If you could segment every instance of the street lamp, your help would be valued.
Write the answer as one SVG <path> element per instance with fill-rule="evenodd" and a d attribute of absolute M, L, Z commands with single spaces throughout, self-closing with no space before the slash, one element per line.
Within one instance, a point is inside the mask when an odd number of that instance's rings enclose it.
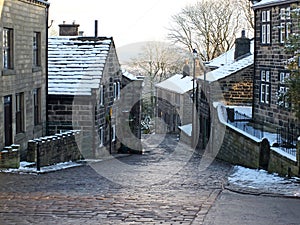
<path fill-rule="evenodd" d="M 195 105 L 196 107 L 195 100 L 196 100 L 195 85 L 196 77 L 195 79 L 196 73 L 196 61 L 198 57 L 198 54 L 196 49 L 193 49 L 193 53 L 192 51 L 193 57 L 193 76 L 192 83 L 193 81 L 192 88 L 192 97 L 191 95 L 192 103 L 192 119 L 191 124 L 192 124 L 191 143 L 191 147 L 194 148 L 196 147 L 196 139 L 195 137 L 197 133 L 196 130 L 196 123 L 197 125 L 195 118 Z M 190 68 L 188 64 L 186 64 L 183 68 L 183 74 L 182 79 L 185 77 L 190 76 Z"/>
<path fill-rule="evenodd" d="M 196 131 L 195 133 L 196 129 L 195 122 L 196 124 L 195 115 L 195 99 L 196 101 L 195 92 L 195 87 L 196 65 L 196 59 L 198 58 L 198 54 L 196 49 L 193 49 L 193 81 L 192 98 L 192 136 L 191 140 L 192 144 L 191 147 L 194 148 L 196 147 L 196 142 L 195 144 L 196 137 L 195 139 Z"/>

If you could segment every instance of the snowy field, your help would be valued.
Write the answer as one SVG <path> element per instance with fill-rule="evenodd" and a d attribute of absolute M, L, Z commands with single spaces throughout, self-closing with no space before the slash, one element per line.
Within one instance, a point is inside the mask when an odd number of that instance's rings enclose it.
<path fill-rule="evenodd" d="M 235 166 L 232 173 L 228 179 L 229 185 L 234 186 L 240 188 L 246 188 L 254 190 L 260 193 L 265 193 L 278 194 L 288 196 L 295 196 L 300 197 L 300 178 L 287 178 L 279 176 L 276 174 L 271 174 L 264 170 L 250 169 L 239 166 Z"/>

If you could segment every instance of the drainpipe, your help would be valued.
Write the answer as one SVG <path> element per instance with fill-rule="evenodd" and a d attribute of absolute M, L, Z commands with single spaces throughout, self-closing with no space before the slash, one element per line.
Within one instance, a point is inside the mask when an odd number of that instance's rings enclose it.
<path fill-rule="evenodd" d="M 50 4 L 47 4 L 46 9 L 46 52 L 45 56 L 46 60 L 45 64 L 46 78 L 45 90 L 46 92 L 46 134 L 47 136 L 49 131 L 48 126 L 48 122 L 49 120 L 48 115 L 49 117 L 48 108 L 48 43 L 49 31 L 48 33 L 49 26 L 48 22 L 49 16 L 49 8 Z"/>
<path fill-rule="evenodd" d="M 254 94 L 255 88 L 255 82 L 256 78 L 255 80 L 256 74 L 256 60 L 257 56 L 256 47 L 256 39 L 255 34 L 253 39 L 254 43 L 254 57 L 253 74 L 252 91 L 253 91 L 252 96 L 252 121 L 254 121 L 254 117 L 255 113 L 254 115 L 255 109 L 254 111 L 255 105 L 254 101 L 255 99 L 255 92 Z M 254 9 L 254 30 L 255 32 L 257 28 L 256 23 L 256 15 L 257 11 L 258 10 Z M 251 49 L 251 46 L 250 47 Z"/>

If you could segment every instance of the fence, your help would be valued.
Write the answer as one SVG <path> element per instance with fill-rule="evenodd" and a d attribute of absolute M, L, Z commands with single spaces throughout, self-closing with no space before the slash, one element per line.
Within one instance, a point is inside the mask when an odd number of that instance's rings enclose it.
<path fill-rule="evenodd" d="M 272 133 L 264 131 L 266 130 L 263 123 L 253 122 L 252 118 L 245 114 L 239 112 L 232 109 L 227 108 L 227 123 L 228 123 L 245 132 L 251 135 L 260 139 L 267 137 L 272 144 L 273 142 L 273 147 L 278 147 L 283 151 L 291 155 L 296 156 L 296 150 L 297 138 L 300 134 L 300 128 L 295 126 L 294 124 L 289 123 L 289 126 L 285 128 L 278 128 Z"/>
<path fill-rule="evenodd" d="M 298 127 L 296 127 L 292 124 L 291 124 L 287 127 L 281 128 L 277 128 L 276 137 L 277 135 L 277 147 L 280 147 L 281 149 L 289 154 L 296 156 L 296 153 L 297 139 L 300 134 L 300 128 Z"/>
<path fill-rule="evenodd" d="M 227 108 L 227 115 L 228 115 L 227 119 L 227 123 L 228 123 L 249 134 L 260 139 L 262 139 L 264 136 L 264 125 L 260 123 L 254 123 L 252 119 L 252 118 L 247 115 L 234 110 L 234 109 Z"/>

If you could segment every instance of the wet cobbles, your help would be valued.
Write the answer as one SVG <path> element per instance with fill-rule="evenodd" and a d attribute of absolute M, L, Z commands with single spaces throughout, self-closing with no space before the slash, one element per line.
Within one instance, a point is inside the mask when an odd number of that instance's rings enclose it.
<path fill-rule="evenodd" d="M 191 150 L 186 146 L 180 145 L 174 136 L 165 137 L 162 142 L 160 136 L 154 136 L 143 141 L 145 155 L 133 155 L 114 160 L 108 160 L 88 165 L 40 175 L 0 173 L 0 224 L 128 224 L 202 224 L 205 216 L 217 197 L 221 193 L 223 185 L 231 168 L 228 164 L 215 160 L 204 170 L 199 170 L 199 164 L 203 161 L 202 154 Z M 97 169 L 104 169 L 114 174 L 102 173 Z"/>

